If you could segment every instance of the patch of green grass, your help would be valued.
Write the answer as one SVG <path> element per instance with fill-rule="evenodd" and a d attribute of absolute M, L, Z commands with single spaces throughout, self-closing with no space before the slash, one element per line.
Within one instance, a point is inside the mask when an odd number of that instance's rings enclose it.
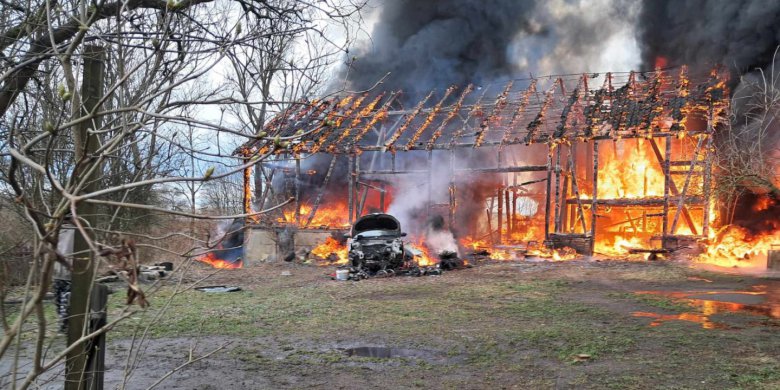
<path fill-rule="evenodd" d="M 56 313 L 56 308 L 52 300 L 43 301 L 43 306 L 44 318 L 46 322 L 46 329 L 47 337 L 57 337 L 57 331 L 59 327 L 58 317 Z M 21 336 L 23 341 L 33 340 L 37 337 L 38 327 L 37 329 L 38 317 L 34 311 L 27 319 L 22 329 Z M 18 304 L 5 304 L 6 322 L 11 326 L 18 319 L 22 306 L 21 302 Z"/>
<path fill-rule="evenodd" d="M 674 299 L 668 297 L 651 294 L 639 293 L 612 293 L 607 296 L 618 298 L 629 299 L 639 303 L 645 305 L 666 310 L 679 312 L 686 311 L 690 311 L 694 307 L 684 300 Z"/>
<path fill-rule="evenodd" d="M 127 337 L 136 331 L 142 331 L 148 325 L 150 337 L 170 337 L 219 334 L 253 337 L 265 335 L 272 331 L 281 331 L 305 326 L 310 319 L 327 317 L 329 311 L 333 304 L 333 299 L 311 287 L 297 289 L 262 289 L 229 293 L 206 293 L 190 290 L 175 294 L 173 288 L 164 288 L 151 299 L 152 306 L 138 315 L 132 320 L 117 327 L 113 333 L 115 337 Z M 117 311 L 123 306 L 123 302 L 111 302 Z"/>

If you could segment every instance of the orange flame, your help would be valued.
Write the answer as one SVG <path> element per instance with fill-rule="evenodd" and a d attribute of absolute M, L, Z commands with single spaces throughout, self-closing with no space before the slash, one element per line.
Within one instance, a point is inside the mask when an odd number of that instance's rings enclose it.
<path fill-rule="evenodd" d="M 311 222 L 307 226 L 314 227 L 326 226 L 332 228 L 336 227 L 349 228 L 349 223 L 347 217 L 349 214 L 347 203 L 334 202 L 325 204 L 319 206 Z M 287 210 L 283 212 L 283 217 L 276 218 L 278 223 L 294 223 L 301 227 L 305 225 L 314 206 L 307 204 L 300 205 L 300 220 L 296 220 L 296 210 Z"/>
<path fill-rule="evenodd" d="M 709 244 L 704 252 L 696 258 L 697 262 L 724 267 L 762 267 L 766 256 L 773 246 L 780 242 L 780 230 L 768 233 L 753 235 L 742 227 L 728 225 L 711 234 Z"/>
<path fill-rule="evenodd" d="M 331 256 L 333 254 L 337 256 L 337 261 L 329 263 L 329 265 L 340 265 L 348 263 L 348 249 L 345 245 L 340 243 L 332 237 L 328 237 L 325 242 L 312 249 L 311 254 L 312 254 L 322 259 L 328 260 Z"/>
<path fill-rule="evenodd" d="M 196 259 L 196 260 L 210 265 L 215 268 L 220 269 L 237 269 L 242 268 L 243 264 L 241 260 L 235 261 L 237 262 L 232 262 L 218 258 L 214 252 L 209 252 L 202 256 Z"/>
<path fill-rule="evenodd" d="M 430 251 L 422 240 L 418 240 L 417 243 L 409 245 L 421 252 L 421 254 L 414 257 L 414 261 L 416 262 L 418 266 L 422 267 L 435 266 L 438 262 L 433 255 L 431 257 Z"/>

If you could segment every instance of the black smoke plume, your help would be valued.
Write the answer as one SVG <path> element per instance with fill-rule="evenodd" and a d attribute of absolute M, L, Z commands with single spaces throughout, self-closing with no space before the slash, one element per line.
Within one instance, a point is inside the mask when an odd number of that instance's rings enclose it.
<path fill-rule="evenodd" d="M 614 69 L 592 69 L 597 66 L 606 66 L 601 59 L 605 43 L 619 31 L 634 23 L 636 2 L 620 1 L 456 0 L 393 0 L 382 2 L 376 12 L 377 20 L 371 32 L 371 41 L 351 51 L 350 56 L 355 59 L 342 75 L 354 91 L 368 89 L 389 73 L 380 89 L 404 91 L 406 101 L 415 102 L 429 91 L 435 89 L 442 90 L 451 85 L 463 86 L 470 83 L 477 85 L 514 78 L 569 72 L 605 71 Z"/>
<path fill-rule="evenodd" d="M 659 56 L 668 59 L 670 65 L 679 65 L 686 64 L 704 71 L 714 65 L 725 65 L 737 74 L 743 74 L 766 66 L 771 63 L 776 48 L 780 41 L 780 2 L 761 0 L 645 0 L 638 21 L 639 40 L 641 45 L 643 63 L 648 67 L 652 67 Z"/>

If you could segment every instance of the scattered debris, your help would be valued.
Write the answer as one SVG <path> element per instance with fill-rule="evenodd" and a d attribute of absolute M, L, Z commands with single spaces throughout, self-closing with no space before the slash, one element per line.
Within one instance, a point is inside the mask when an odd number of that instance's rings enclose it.
<path fill-rule="evenodd" d="M 171 262 L 161 262 L 159 263 L 155 263 L 154 266 L 158 266 L 163 267 L 165 271 L 173 271 L 173 263 Z"/>
<path fill-rule="evenodd" d="M 241 287 L 235 286 L 216 285 L 214 286 L 210 286 L 196 287 L 195 290 L 208 293 L 218 293 L 235 292 L 242 291 Z"/>
<path fill-rule="evenodd" d="M 591 357 L 591 355 L 589 354 L 581 353 L 576 355 L 575 354 L 573 362 L 575 363 L 582 362 L 589 360 Z"/>

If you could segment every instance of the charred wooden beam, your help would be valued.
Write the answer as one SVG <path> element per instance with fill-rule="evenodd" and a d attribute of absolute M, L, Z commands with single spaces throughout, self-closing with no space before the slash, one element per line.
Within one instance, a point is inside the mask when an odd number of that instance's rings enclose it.
<path fill-rule="evenodd" d="M 599 205 L 608 206 L 633 206 L 656 207 L 662 207 L 664 204 L 664 197 L 657 197 L 655 198 L 625 199 L 594 199 L 589 198 L 583 199 L 577 199 L 571 198 L 566 200 L 566 204 L 576 204 L 578 200 L 581 201 L 585 201 Z M 704 204 L 704 199 L 700 196 L 693 197 L 684 197 L 685 205 L 700 206 Z M 668 199 L 672 202 L 679 201 L 682 197 L 671 197 Z"/>
<path fill-rule="evenodd" d="M 404 122 L 386 142 L 385 147 L 389 148 L 393 148 L 395 143 L 412 123 L 416 116 L 420 113 L 424 106 L 426 102 L 430 99 L 433 94 L 432 90 L 425 98 L 420 101 L 411 113 L 406 114 L 406 119 Z"/>
<path fill-rule="evenodd" d="M 486 95 L 488 88 L 483 88 L 483 92 L 478 98 L 474 105 L 472 106 L 467 115 L 463 120 L 463 125 L 454 132 L 451 138 L 448 143 L 450 149 L 457 144 L 460 137 L 465 131 L 465 130 L 468 125 L 468 123 L 471 119 L 473 117 L 482 110 L 482 101 Z"/>
<path fill-rule="evenodd" d="M 465 173 L 469 172 L 490 173 L 502 173 L 525 172 L 534 172 L 545 171 L 549 168 L 546 166 L 517 166 L 515 167 L 487 168 L 470 168 L 456 169 L 455 172 L 461 172 Z"/>
<path fill-rule="evenodd" d="M 571 179 L 571 165 L 569 160 L 567 159 L 565 167 L 563 171 L 564 173 L 561 194 L 561 198 L 559 201 L 560 212 L 558 217 L 558 221 L 556 229 L 556 233 L 567 232 L 567 227 L 566 222 L 568 217 L 569 207 L 564 201 L 568 196 Z M 571 155 L 571 147 L 567 151 L 567 155 Z"/>
<path fill-rule="evenodd" d="M 335 128 L 339 126 L 344 117 L 348 115 L 357 106 L 359 106 L 362 100 L 353 102 L 353 96 L 349 95 L 339 101 L 335 107 L 327 114 L 326 119 L 321 122 L 316 132 L 318 141 L 308 151 L 313 154 L 318 152 L 322 148 L 330 133 L 334 131 Z M 340 110 L 346 110 L 342 113 Z"/>
<path fill-rule="evenodd" d="M 454 226 L 455 220 L 455 216 L 457 204 L 456 191 L 456 184 L 454 179 L 455 167 L 455 155 L 454 151 L 450 151 L 449 154 L 449 206 L 449 218 L 448 222 L 450 227 Z"/>
<path fill-rule="evenodd" d="M 552 163 L 552 150 L 548 150 L 546 171 L 547 170 L 546 180 L 545 203 L 545 220 L 544 233 L 545 241 L 549 240 L 550 234 L 550 221 L 551 191 Z"/>
<path fill-rule="evenodd" d="M 569 128 L 569 117 L 576 104 L 579 103 L 582 97 L 582 88 L 586 88 L 587 84 L 585 80 L 588 76 L 582 75 L 576 88 L 572 92 L 568 100 L 561 113 L 560 121 L 553 135 L 554 138 L 560 138 L 565 135 Z M 565 88 L 561 79 L 559 79 L 561 92 L 563 95 L 565 92 Z"/>
<path fill-rule="evenodd" d="M 373 100 L 356 114 L 347 127 L 343 129 L 343 131 L 335 137 L 335 140 L 331 139 L 327 148 L 328 153 L 332 153 L 337 147 L 341 146 L 342 142 L 350 136 L 352 129 L 357 128 L 364 119 L 370 116 L 374 113 L 374 109 L 384 95 L 384 93 L 380 94 Z M 367 123 L 372 124 L 371 119 Z"/>
<path fill-rule="evenodd" d="M 591 242 L 591 253 L 593 253 L 595 248 L 595 241 L 597 213 L 597 209 L 598 205 L 597 201 L 598 195 L 598 172 L 599 164 L 598 141 L 593 140 L 593 175 L 592 179 L 593 189 L 593 198 L 591 201 L 591 229 L 590 233 L 592 241 Z"/>
<path fill-rule="evenodd" d="M 512 142 L 520 143 L 520 140 L 516 136 L 513 142 L 511 135 L 513 130 L 515 130 L 519 123 L 519 121 L 523 116 L 528 106 L 531 96 L 536 93 L 537 80 L 533 79 L 528 87 L 524 92 L 519 104 L 512 117 L 507 127 L 506 127 L 504 136 L 500 143 L 501 146 L 508 144 Z"/>
<path fill-rule="evenodd" d="M 429 171 L 426 169 L 422 170 L 384 170 L 366 171 L 362 172 L 363 174 L 370 175 L 403 174 L 425 174 Z"/>
<path fill-rule="evenodd" d="M 294 193 L 295 199 L 295 216 L 294 220 L 296 224 L 300 224 L 300 218 L 301 204 L 300 200 L 301 192 L 301 171 L 300 158 L 296 158 L 295 161 L 295 195 Z"/>
<path fill-rule="evenodd" d="M 427 168 L 427 173 L 428 177 L 427 186 L 427 198 L 426 207 L 427 217 L 429 221 L 431 217 L 432 196 L 433 178 L 433 151 L 428 151 Z"/>
<path fill-rule="evenodd" d="M 668 217 L 671 185 L 674 185 L 670 175 L 671 151 L 671 136 L 667 136 L 665 142 L 665 153 L 663 160 L 659 159 L 659 163 L 661 160 L 664 173 L 664 199 L 662 217 L 662 228 L 663 236 L 665 236 L 669 233 L 668 228 Z M 654 140 L 651 140 L 651 144 L 656 152 L 656 156 L 660 158 L 660 153 L 656 151 L 658 148 Z"/>
<path fill-rule="evenodd" d="M 703 184 L 703 193 L 705 205 L 703 210 L 702 235 L 706 237 L 709 235 L 710 210 L 712 202 L 711 188 L 712 174 L 712 163 L 713 137 L 714 128 L 713 125 L 713 109 L 711 105 L 709 111 L 710 117 L 707 124 L 709 136 L 707 138 L 707 144 L 705 148 L 705 162 Z"/>
<path fill-rule="evenodd" d="M 497 243 L 499 244 L 503 243 L 503 188 L 499 187 L 496 194 L 497 204 L 497 237 L 498 235 Z"/>
<path fill-rule="evenodd" d="M 351 146 L 355 147 L 360 140 L 378 123 L 382 121 L 388 117 L 388 110 L 391 105 L 395 100 L 399 93 L 392 92 L 390 96 L 378 111 L 377 111 L 363 128 L 356 133 L 351 142 Z"/>
<path fill-rule="evenodd" d="M 580 198 L 576 175 L 576 161 L 574 158 L 574 154 L 576 150 L 576 144 L 572 144 L 571 152 L 569 155 L 569 163 L 571 167 L 571 174 L 570 176 L 575 199 L 577 208 L 577 212 L 580 220 L 583 233 L 587 232 L 587 229 L 584 217 L 584 209 L 582 201 Z"/>
<path fill-rule="evenodd" d="M 441 122 L 428 141 L 426 146 L 426 150 L 430 150 L 434 149 L 435 142 L 442 134 L 444 130 L 454 117 L 459 114 L 463 104 L 463 102 L 467 95 L 469 95 L 472 90 L 473 92 L 473 84 L 469 84 L 463 91 L 457 101 L 453 106 L 449 108 L 449 112 L 445 119 Z"/>
<path fill-rule="evenodd" d="M 432 124 L 436 117 L 440 112 L 442 106 L 449 96 L 455 90 L 455 86 L 451 86 L 447 88 L 443 96 L 439 101 L 428 114 L 423 124 L 419 126 L 417 130 L 413 134 L 410 138 L 406 145 L 406 150 L 414 146 L 427 128 Z"/>
<path fill-rule="evenodd" d="M 507 96 L 513 85 L 513 81 L 509 81 L 501 93 L 497 96 L 490 114 L 484 117 L 480 124 L 479 129 L 477 132 L 474 143 L 474 148 L 480 147 L 483 142 L 487 132 L 491 124 L 495 119 L 498 114 L 506 105 Z"/>
<path fill-rule="evenodd" d="M 546 118 L 546 113 L 549 108 L 554 100 L 555 93 L 554 92 L 555 88 L 557 85 L 557 79 L 556 81 L 545 94 L 546 95 L 541 107 L 534 120 L 533 120 L 528 124 L 527 129 L 528 131 L 524 140 L 524 144 L 530 144 L 536 135 L 536 133 L 541 125 L 545 122 Z"/>
<path fill-rule="evenodd" d="M 348 220 L 350 226 L 352 226 L 354 219 L 354 195 L 355 185 L 356 179 L 354 174 L 355 158 L 355 154 L 349 154 L 348 161 L 348 211 L 349 215 Z"/>
<path fill-rule="evenodd" d="M 553 221 L 554 221 L 554 232 L 560 232 L 560 210 L 562 206 L 561 197 L 560 185 L 561 167 L 561 145 L 557 145 L 556 148 L 555 176 L 555 195 L 554 202 L 555 200 L 554 211 L 555 213 Z"/>

